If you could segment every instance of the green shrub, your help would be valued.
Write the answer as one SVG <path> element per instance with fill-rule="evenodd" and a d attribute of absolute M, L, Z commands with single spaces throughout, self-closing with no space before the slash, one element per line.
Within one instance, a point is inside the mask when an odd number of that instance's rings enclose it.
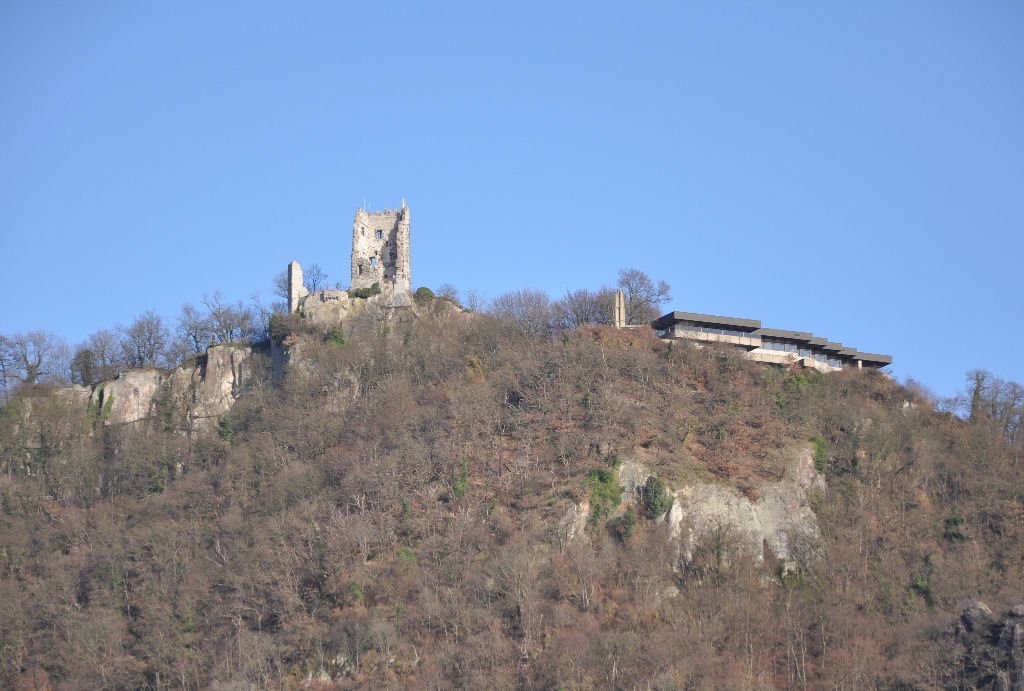
<path fill-rule="evenodd" d="M 930 608 L 934 605 L 935 597 L 933 578 L 935 567 L 930 554 L 924 557 L 924 573 L 918 576 L 910 586 L 910 590 L 923 598 L 927 606 Z"/>
<path fill-rule="evenodd" d="M 787 390 L 792 393 L 799 393 L 809 388 L 821 385 L 824 380 L 822 372 L 804 370 L 799 372 L 792 373 L 786 380 L 784 385 Z"/>
<path fill-rule="evenodd" d="M 671 509 L 674 500 L 666 484 L 655 475 L 650 475 L 641 490 L 642 505 L 647 516 L 653 519 L 663 515 Z"/>
<path fill-rule="evenodd" d="M 220 439 L 230 444 L 233 440 L 233 428 L 229 418 L 225 417 L 220 420 L 217 427 L 217 434 Z"/>
<path fill-rule="evenodd" d="M 374 282 L 370 288 L 351 289 L 347 292 L 350 298 L 361 298 L 366 299 L 381 293 L 380 282 Z"/>
<path fill-rule="evenodd" d="M 424 302 L 432 300 L 436 297 L 434 293 L 429 287 L 422 286 L 417 289 L 414 294 L 414 299 L 418 302 Z"/>
<path fill-rule="evenodd" d="M 591 508 L 589 520 L 592 526 L 596 526 L 607 517 L 611 510 L 618 506 L 621 502 L 621 496 L 622 490 L 617 481 L 615 470 L 603 469 L 591 471 L 583 482 L 590 493 L 590 504 Z"/>
<path fill-rule="evenodd" d="M 967 539 L 961 527 L 964 523 L 963 517 L 957 514 L 947 517 L 944 521 L 944 537 L 953 542 L 962 542 Z"/>
<path fill-rule="evenodd" d="M 468 486 L 468 465 L 466 460 L 464 459 L 459 473 L 453 483 L 453 492 L 455 499 L 460 501 L 465 497 Z"/>
<path fill-rule="evenodd" d="M 915 581 L 911 586 L 911 590 L 923 598 L 927 605 L 931 606 L 933 604 L 934 598 L 933 588 L 929 576 L 925 575 L 918 578 Z"/>
<path fill-rule="evenodd" d="M 827 468 L 829 456 L 827 442 L 821 436 L 817 435 L 809 439 L 812 446 L 813 452 L 813 457 L 815 468 L 818 472 L 824 474 Z"/>
<path fill-rule="evenodd" d="M 362 601 L 364 597 L 364 592 L 362 587 L 357 581 L 350 581 L 348 585 L 348 597 L 352 603 L 357 603 Z"/>
<path fill-rule="evenodd" d="M 346 341 L 342 325 L 337 325 L 329 330 L 326 335 L 326 341 L 334 346 L 339 347 L 346 345 Z"/>

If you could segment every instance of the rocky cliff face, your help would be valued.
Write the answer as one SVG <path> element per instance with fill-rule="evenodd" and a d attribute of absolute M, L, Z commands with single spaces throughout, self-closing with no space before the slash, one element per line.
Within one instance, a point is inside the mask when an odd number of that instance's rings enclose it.
<path fill-rule="evenodd" d="M 357 297 L 350 297 L 347 291 L 329 289 L 316 291 L 305 296 L 298 302 L 298 313 L 311 323 L 323 328 L 328 328 L 338 325 L 344 320 L 366 315 L 377 321 L 388 321 L 404 311 L 400 308 L 412 308 L 415 313 L 417 307 L 408 292 L 382 293 L 365 298 Z"/>
<path fill-rule="evenodd" d="M 964 688 L 992 688 L 998 691 L 1021 691 L 1024 687 L 1024 604 L 1017 605 L 999 617 L 983 602 L 975 600 L 966 605 L 955 628 L 955 638 L 961 650 L 957 668 L 962 670 Z"/>
<path fill-rule="evenodd" d="M 102 382 L 94 388 L 89 400 L 90 411 L 93 417 L 102 420 L 104 424 L 121 424 L 136 423 L 153 417 L 157 397 L 169 376 L 168 371 L 157 369 L 137 369 L 124 372 L 111 381 Z"/>
<path fill-rule="evenodd" d="M 819 535 L 817 520 L 810 506 L 811 493 L 825 489 L 824 480 L 815 469 L 811 449 L 800 449 L 790 462 L 781 481 L 759 485 L 755 498 L 725 484 L 695 483 L 670 491 L 674 500 L 671 509 L 658 520 L 668 524 L 671 538 L 678 548 L 678 555 L 683 565 L 692 562 L 696 547 L 701 544 L 718 543 L 728 552 L 748 555 L 760 563 L 767 554 L 784 562 L 798 560 L 813 554 Z M 638 492 L 652 474 L 644 465 L 634 460 L 626 460 L 619 469 L 617 475 L 624 503 L 638 500 Z M 585 503 L 571 507 L 558 525 L 561 533 L 568 541 L 583 536 L 589 506 Z"/>
<path fill-rule="evenodd" d="M 776 558 L 787 561 L 797 556 L 794 552 L 806 553 L 819 538 L 816 518 L 809 504 L 809 493 L 815 489 L 824 489 L 824 481 L 815 469 L 811 449 L 802 449 L 790 463 L 782 481 L 760 485 L 755 498 L 723 485 L 698 483 L 676 491 L 676 500 L 667 516 L 672 536 L 679 539 L 683 558 L 687 562 L 692 561 L 695 545 L 702 541 L 729 539 L 760 561 L 766 548 Z"/>
<path fill-rule="evenodd" d="M 92 417 L 107 425 L 141 424 L 154 418 L 157 414 L 158 405 L 165 397 L 170 406 L 168 412 L 174 425 L 189 433 L 213 430 L 220 418 L 227 413 L 240 394 L 245 381 L 246 362 L 252 353 L 252 348 L 229 345 L 217 345 L 210 348 L 194 362 L 171 371 L 156 369 L 129 370 L 110 381 L 100 383 L 93 390 L 88 403 Z"/>
<path fill-rule="evenodd" d="M 170 376 L 170 394 L 189 431 L 210 431 L 215 428 L 219 420 L 230 411 L 231 407 L 240 395 L 246 380 L 246 362 L 253 353 L 250 347 L 214 346 L 207 350 L 205 358 L 200 358 L 194 366 L 178 368 Z"/>

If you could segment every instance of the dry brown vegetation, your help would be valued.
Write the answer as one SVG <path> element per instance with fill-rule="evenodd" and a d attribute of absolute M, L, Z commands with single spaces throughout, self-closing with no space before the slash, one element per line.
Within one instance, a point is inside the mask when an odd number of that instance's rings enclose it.
<path fill-rule="evenodd" d="M 825 376 L 758 366 L 726 352 L 658 342 L 648 332 L 585 328 L 544 339 L 518 334 L 487 317 L 439 314 L 408 323 L 347 325 L 344 347 L 305 335 L 302 362 L 281 382 L 257 375 L 214 439 L 188 441 L 155 423 L 144 429 L 114 429 L 75 412 L 73 401 L 40 389 L 26 390 L 2 411 L 0 433 L 0 685 L 16 688 L 242 688 L 241 682 L 263 687 L 676 688 L 965 688 L 971 685 L 952 638 L 953 621 L 966 599 L 980 597 L 996 608 L 1019 602 L 1024 591 L 1024 479 L 1019 454 L 993 427 L 934 412 L 926 399 L 875 372 L 846 372 Z M 823 540 L 804 569 L 791 574 L 738 557 L 721 559 L 728 531 L 699 547 L 690 566 L 679 565 L 662 526 L 639 516 L 630 538 L 593 528 L 590 542 L 565 540 L 556 527 L 568 507 L 585 496 L 586 473 L 635 456 L 675 487 L 695 480 L 724 482 L 756 495 L 759 483 L 778 479 L 787 452 L 817 437 L 828 490 L 814 500 Z"/>

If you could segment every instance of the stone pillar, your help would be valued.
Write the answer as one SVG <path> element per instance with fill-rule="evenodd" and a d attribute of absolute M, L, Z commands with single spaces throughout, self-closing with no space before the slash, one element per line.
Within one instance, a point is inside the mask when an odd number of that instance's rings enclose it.
<path fill-rule="evenodd" d="M 615 328 L 624 328 L 626 324 L 625 307 L 625 298 L 624 293 L 621 289 L 616 292 L 613 314 L 613 320 Z"/>
<path fill-rule="evenodd" d="M 301 267 L 297 261 L 293 261 L 288 266 L 288 307 L 289 313 L 293 313 L 298 309 L 299 301 L 309 293 L 303 283 L 303 275 Z"/>

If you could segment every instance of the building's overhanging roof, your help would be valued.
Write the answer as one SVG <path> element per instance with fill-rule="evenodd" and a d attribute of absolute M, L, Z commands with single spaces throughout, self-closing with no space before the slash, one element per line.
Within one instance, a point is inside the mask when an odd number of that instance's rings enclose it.
<path fill-rule="evenodd" d="M 791 340 L 810 343 L 814 337 L 812 333 L 799 331 L 765 328 L 760 328 L 754 334 L 762 337 Z"/>
<path fill-rule="evenodd" d="M 882 366 L 892 364 L 893 360 L 891 355 L 867 353 L 857 351 L 854 357 L 866 363 Z"/>
<path fill-rule="evenodd" d="M 695 313 L 679 312 L 669 312 L 651 323 L 655 329 L 666 329 L 679 322 L 692 322 L 717 327 L 724 327 L 752 331 L 761 327 L 761 321 L 755 320 Z"/>
<path fill-rule="evenodd" d="M 714 315 L 673 311 L 662 316 L 651 324 L 656 329 L 666 329 L 679 322 L 687 322 L 716 327 L 750 331 L 750 337 L 766 337 L 805 343 L 829 354 L 861 361 L 866 364 L 883 367 L 892 363 L 892 355 L 865 353 L 839 343 L 830 341 L 807 332 L 780 329 L 762 328 L 759 320 L 747 319 Z"/>

